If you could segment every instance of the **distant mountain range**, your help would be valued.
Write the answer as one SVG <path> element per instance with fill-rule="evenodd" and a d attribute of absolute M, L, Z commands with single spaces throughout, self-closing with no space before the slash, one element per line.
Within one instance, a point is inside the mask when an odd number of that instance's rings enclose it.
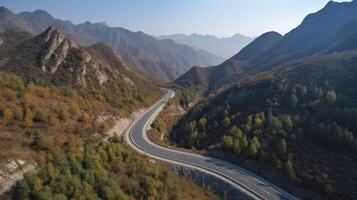
<path fill-rule="evenodd" d="M 202 49 L 219 56 L 225 59 L 227 59 L 231 57 L 237 52 L 254 40 L 254 38 L 243 35 L 238 33 L 230 37 L 224 37 L 220 38 L 212 35 L 207 35 L 193 34 L 189 35 L 179 34 L 160 36 L 157 38 L 162 39 L 170 39 L 180 44 L 184 44 L 189 45 L 196 48 Z"/>
<path fill-rule="evenodd" d="M 223 63 L 213 67 L 205 68 L 195 67 L 177 79 L 175 82 L 185 86 L 202 83 L 201 88 L 205 91 L 214 89 L 239 79 L 246 75 L 253 74 L 272 69 L 292 60 L 318 55 L 357 49 L 357 44 L 356 40 L 357 36 L 357 1 L 338 3 L 331 1 L 321 10 L 306 17 L 301 24 L 290 32 L 283 36 L 275 32 L 269 32 L 264 34 L 257 38 L 238 53 Z"/>
<path fill-rule="evenodd" d="M 50 26 L 57 28 L 72 39 L 82 45 L 88 46 L 98 42 L 102 42 L 111 46 L 120 54 L 125 62 L 130 66 L 140 70 L 153 78 L 165 81 L 169 81 L 174 79 L 186 71 L 191 67 L 195 65 L 206 66 L 210 66 L 218 64 L 224 59 L 202 50 L 198 50 L 186 45 L 177 44 L 170 40 L 160 40 L 141 32 L 132 32 L 123 28 L 115 27 L 110 27 L 103 23 L 94 23 L 86 22 L 82 24 L 76 25 L 69 21 L 60 20 L 53 17 L 45 11 L 41 10 L 37 10 L 33 12 L 23 12 L 16 14 L 4 7 L 0 7 L 0 33 L 8 30 L 25 31 L 35 35 L 41 33 Z"/>

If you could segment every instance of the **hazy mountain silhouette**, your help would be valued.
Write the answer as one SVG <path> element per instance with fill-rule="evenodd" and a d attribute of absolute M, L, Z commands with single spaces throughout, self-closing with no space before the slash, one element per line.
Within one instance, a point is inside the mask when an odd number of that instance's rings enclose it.
<path fill-rule="evenodd" d="M 230 58 L 232 56 L 252 41 L 255 39 L 238 33 L 230 37 L 225 37 L 219 38 L 215 36 L 211 35 L 206 35 L 194 34 L 188 35 L 180 34 L 161 36 L 157 38 L 164 39 L 171 39 L 180 44 L 186 44 L 196 48 L 202 49 L 212 53 L 226 59 Z"/>
<path fill-rule="evenodd" d="M 207 85 L 202 86 L 203 90 L 212 89 L 224 84 L 228 84 L 233 81 L 238 79 L 245 75 L 257 73 L 277 67 L 291 60 L 331 53 L 351 50 L 355 50 L 357 46 L 356 36 L 357 34 L 356 26 L 357 16 L 357 1 L 338 3 L 330 1 L 324 8 L 317 12 L 307 16 L 299 26 L 282 37 L 278 34 L 273 32 L 269 32 L 262 35 L 255 40 L 233 57 L 222 64 L 213 67 L 201 69 L 201 74 L 207 75 Z M 197 74 L 197 69 L 193 68 L 175 81 L 186 86 L 196 81 L 188 80 L 196 77 L 189 73 Z"/>

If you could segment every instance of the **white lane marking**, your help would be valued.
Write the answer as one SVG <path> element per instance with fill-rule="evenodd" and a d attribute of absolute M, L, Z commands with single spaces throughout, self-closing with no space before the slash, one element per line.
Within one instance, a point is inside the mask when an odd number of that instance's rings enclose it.
<path fill-rule="evenodd" d="M 173 95 L 175 93 L 172 91 L 168 91 L 168 94 L 161 99 L 140 116 L 131 126 L 128 130 L 129 130 L 127 136 L 131 133 L 133 125 L 138 121 L 146 114 L 154 109 L 156 109 L 149 117 L 147 121 L 146 121 L 142 130 L 142 135 L 145 141 L 151 145 L 162 150 L 183 155 L 200 158 L 203 162 L 207 164 L 211 164 L 204 159 L 206 159 L 217 162 L 224 165 L 232 167 L 235 169 L 240 171 L 241 177 L 238 177 L 253 185 L 262 184 L 268 186 L 277 193 L 289 199 L 297 199 L 279 188 L 278 188 L 265 180 L 250 172 L 244 169 L 230 163 L 216 159 L 195 154 L 168 149 L 157 145 L 153 143 L 147 138 L 145 130 L 147 126 L 148 126 L 161 110 L 163 106 L 167 103 L 166 98 Z M 170 158 L 167 159 L 153 155 L 149 153 L 139 150 L 143 153 L 161 160 L 165 160 L 172 161 L 176 163 L 178 161 L 186 163 L 186 161 L 178 160 L 176 159 L 174 160 Z M 242 172 L 246 173 L 255 179 L 259 183 L 252 182 L 244 177 Z M 272 196 L 276 196 L 265 189 L 265 188 L 257 187 L 263 191 Z M 218 166 L 216 167 L 227 171 L 234 174 L 233 170 L 228 169 Z M 204 169 L 207 167 L 197 164 L 192 163 L 191 166 L 197 166 Z M 138 144 L 137 145 L 130 135 L 131 142 L 135 143 L 136 147 L 141 148 Z M 237 182 L 250 190 L 248 187 L 241 183 L 237 180 L 234 181 L 238 181 Z M 211 169 L 207 169 L 216 173 L 221 174 L 221 173 Z M 254 193 L 262 198 L 261 196 L 253 191 Z M 223 177 L 227 175 L 222 174 Z M 128 141 L 130 145 L 130 140 L 128 140 Z"/>

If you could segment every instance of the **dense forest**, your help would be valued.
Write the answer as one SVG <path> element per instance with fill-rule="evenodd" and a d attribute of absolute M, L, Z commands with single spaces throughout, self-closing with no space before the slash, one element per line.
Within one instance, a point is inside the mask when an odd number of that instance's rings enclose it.
<path fill-rule="evenodd" d="M 244 78 L 231 86 L 223 89 L 210 97 L 197 103 L 183 119 L 176 125 L 177 131 L 172 137 L 175 143 L 183 147 L 209 150 L 210 149 L 226 152 L 227 159 L 233 157 L 233 161 L 240 162 L 242 158 L 262 163 L 267 167 L 275 169 L 288 176 L 291 181 L 298 185 L 318 191 L 322 196 L 321 198 L 343 199 L 352 199 L 357 195 L 354 191 L 356 172 L 357 135 L 353 134 L 357 131 L 355 120 L 357 116 L 357 91 L 355 87 L 357 74 L 356 67 L 356 52 L 350 52 L 329 56 L 325 55 L 291 62 L 275 70 Z M 187 99 L 183 95 L 182 100 Z"/>
<path fill-rule="evenodd" d="M 17 182 L 13 190 L 12 199 L 54 199 L 58 200 L 67 199 L 106 199 L 110 200 L 115 199 L 181 199 L 185 198 L 194 199 L 217 199 L 210 191 L 206 192 L 169 170 L 163 165 L 149 160 L 138 155 L 124 145 L 121 139 L 115 137 L 108 142 L 99 142 L 88 141 L 83 144 L 78 144 L 75 140 L 67 141 L 60 145 L 53 146 L 53 142 L 42 133 L 36 130 L 31 148 L 45 154 L 41 170 L 36 174 L 27 174 L 23 180 Z M 186 192 L 189 186 L 190 191 Z"/>

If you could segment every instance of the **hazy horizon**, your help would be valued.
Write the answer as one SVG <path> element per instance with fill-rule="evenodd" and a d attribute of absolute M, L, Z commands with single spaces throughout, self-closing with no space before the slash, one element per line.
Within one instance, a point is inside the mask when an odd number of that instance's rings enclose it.
<path fill-rule="evenodd" d="M 65 20 L 69 20 L 76 24 L 82 23 L 88 21 L 95 23 L 98 22 L 104 22 L 113 27 L 122 27 L 134 31 L 141 31 L 154 36 L 178 34 L 190 35 L 195 33 L 202 35 L 211 35 L 219 37 L 230 37 L 238 33 L 250 37 L 256 37 L 265 32 L 270 31 L 276 31 L 282 34 L 286 33 L 301 23 L 305 16 L 309 14 L 317 11 L 324 7 L 329 0 L 317 0 L 313 1 L 309 0 L 274 0 L 274 2 L 267 0 L 256 0 L 252 1 L 236 0 L 226 0 L 222 1 L 212 0 L 197 0 L 193 1 L 185 0 L 178 1 L 168 0 L 155 0 L 148 2 L 141 2 L 138 0 L 110 0 L 102 1 L 100 6 L 96 0 L 89 0 L 84 4 L 78 0 L 73 1 L 65 0 L 61 1 L 49 0 L 2 0 L 0 6 L 4 6 L 16 13 L 24 11 L 33 11 L 39 9 L 45 10 L 55 17 Z M 340 0 L 335 2 L 345 2 Z"/>

